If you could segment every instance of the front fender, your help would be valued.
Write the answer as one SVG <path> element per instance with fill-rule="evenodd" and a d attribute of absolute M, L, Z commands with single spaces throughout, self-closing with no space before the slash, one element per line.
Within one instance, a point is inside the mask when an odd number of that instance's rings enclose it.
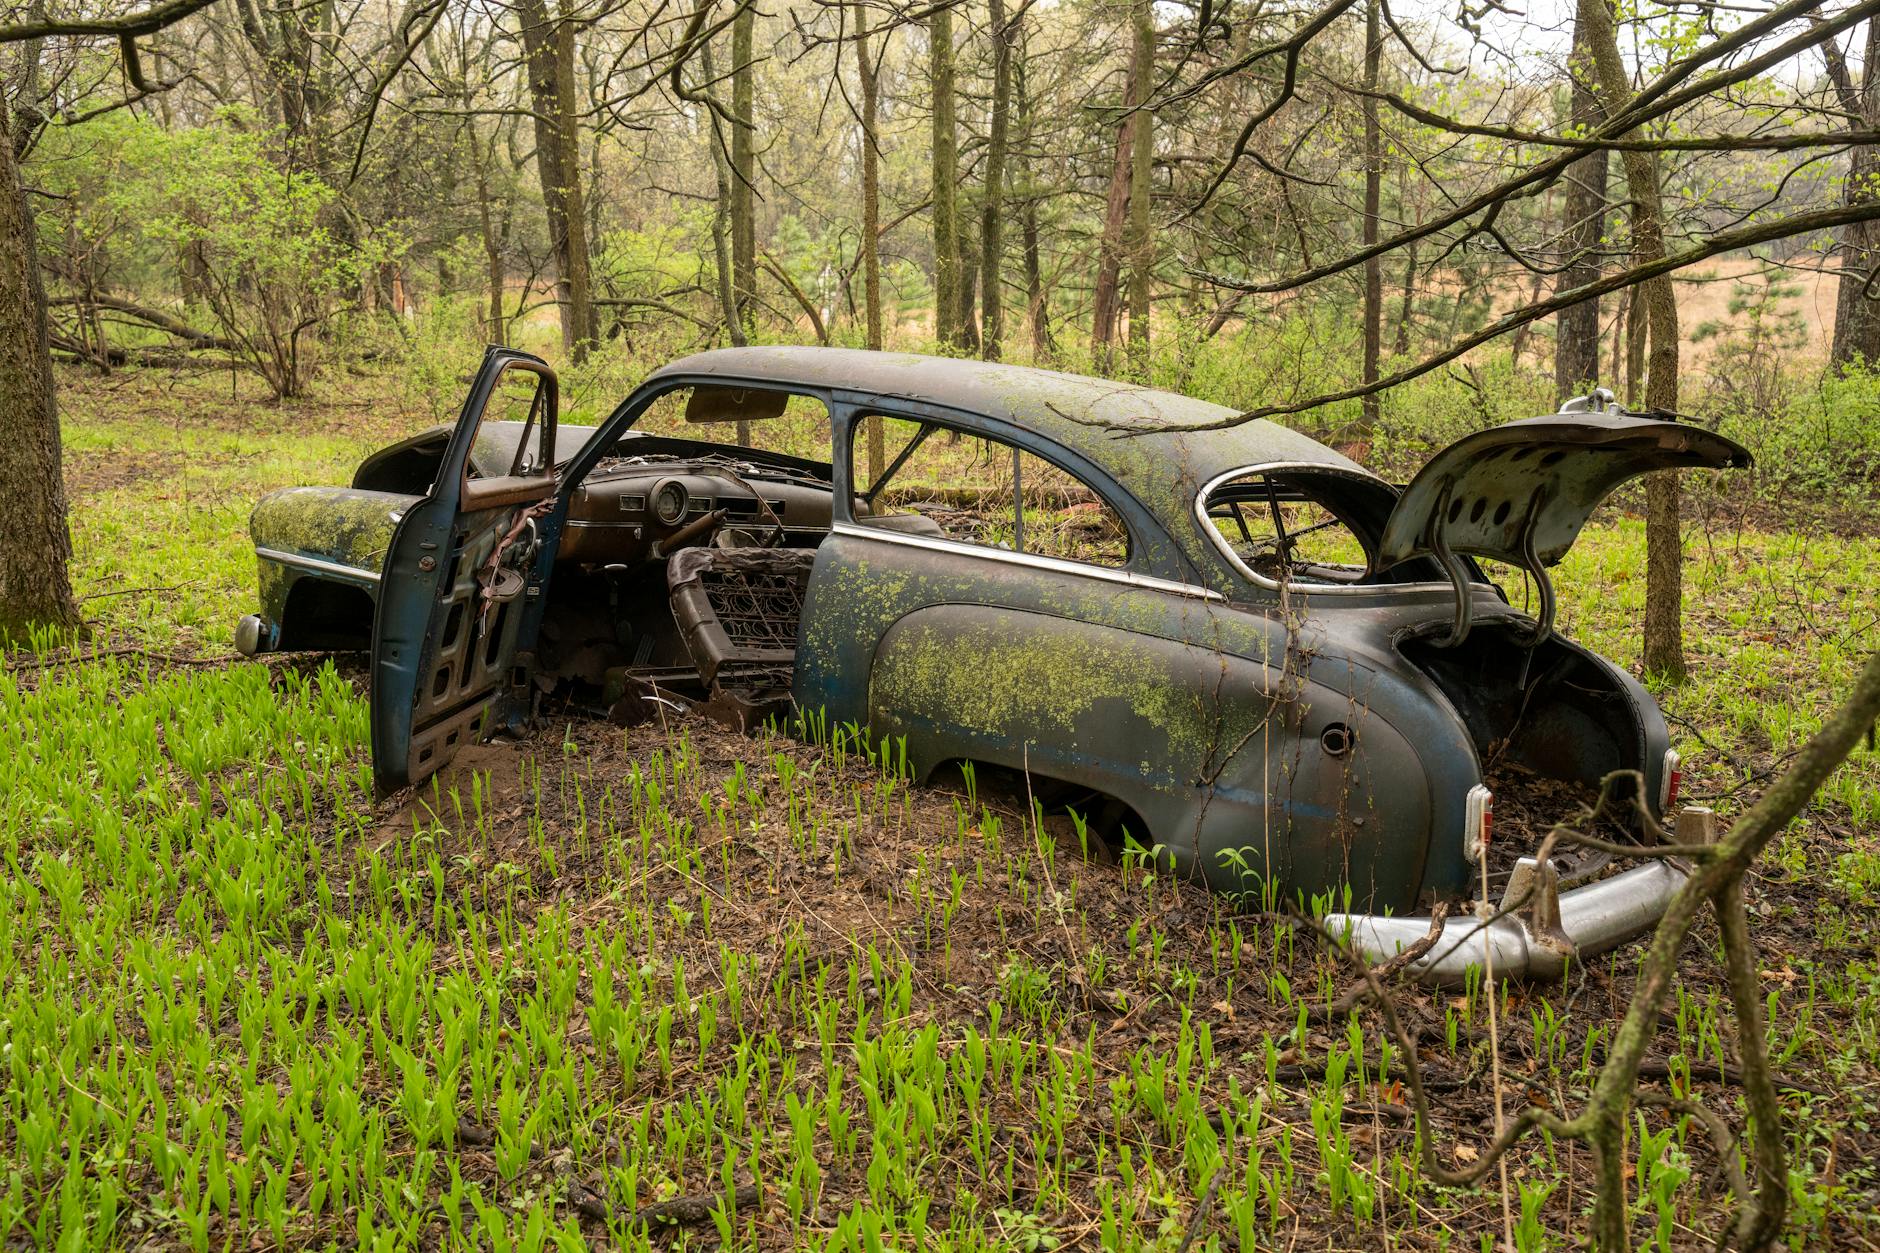
<path fill-rule="evenodd" d="M 337 577 L 349 571 L 376 576 L 380 573 L 395 528 L 406 512 L 423 498 L 415 496 L 342 487 L 295 487 L 274 492 L 258 501 L 250 517 L 250 533 L 257 550 L 287 555 L 342 568 Z"/>
<path fill-rule="evenodd" d="M 259 647 L 274 647 L 281 640 L 292 606 L 305 598 L 294 596 L 294 588 L 304 580 L 318 580 L 321 586 L 356 589 L 375 602 L 384 557 L 399 519 L 422 498 L 340 487 L 298 487 L 277 491 L 259 500 L 251 514 L 249 527 L 257 558 L 258 624 L 248 630 Z M 370 612 L 360 622 L 361 637 L 370 632 Z"/>

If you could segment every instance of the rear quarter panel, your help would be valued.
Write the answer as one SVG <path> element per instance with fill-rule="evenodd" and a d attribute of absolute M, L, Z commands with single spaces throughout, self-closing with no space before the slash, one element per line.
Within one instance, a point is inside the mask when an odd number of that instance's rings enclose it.
<path fill-rule="evenodd" d="M 1410 908 L 1423 893 L 1433 805 L 1416 737 L 1426 728 L 1398 726 L 1419 695 L 1363 663 L 1314 653 L 1307 634 L 1265 614 L 1173 592 L 988 561 L 969 554 L 915 549 L 839 532 L 822 546 L 805 608 L 795 690 L 799 704 L 907 741 L 908 760 L 922 778 L 947 760 L 962 758 L 1022 769 L 1105 792 L 1136 809 L 1179 872 L 1199 874 L 1218 888 L 1250 890 L 1270 873 L 1289 895 L 1351 882 L 1356 903 L 1375 910 Z M 1356 728 L 1356 749 L 1340 757 L 1325 752 L 1320 732 L 1334 720 Z"/>

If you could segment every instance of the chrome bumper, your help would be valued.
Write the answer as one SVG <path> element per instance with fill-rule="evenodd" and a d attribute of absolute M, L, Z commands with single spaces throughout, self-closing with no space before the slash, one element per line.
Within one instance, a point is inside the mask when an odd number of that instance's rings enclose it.
<path fill-rule="evenodd" d="M 1689 873 L 1666 860 L 1653 860 L 1618 875 L 1560 893 L 1555 870 L 1524 857 L 1517 864 L 1493 922 L 1464 915 L 1450 917 L 1431 949 L 1411 963 L 1408 970 L 1421 982 L 1450 987 L 1465 986 L 1469 967 L 1486 968 L 1491 957 L 1495 979 L 1559 977 L 1567 965 L 1616 946 L 1654 927 Z M 1325 926 L 1373 963 L 1388 960 L 1429 935 L 1430 918 L 1335 914 L 1325 917 Z"/>

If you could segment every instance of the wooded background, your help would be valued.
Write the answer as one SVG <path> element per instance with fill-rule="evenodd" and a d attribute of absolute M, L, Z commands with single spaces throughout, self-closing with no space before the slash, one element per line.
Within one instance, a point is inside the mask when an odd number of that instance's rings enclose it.
<path fill-rule="evenodd" d="M 516 0 L 180 0 L 130 13 L 30 0 L 1 28 L 12 139 L 0 183 L 22 191 L 5 221 L 21 309 L 43 308 L 49 357 L 85 369 L 241 370 L 280 399 L 379 366 L 454 388 L 484 341 L 533 347 L 573 372 L 567 392 L 592 417 L 660 359 L 714 342 L 821 341 L 1000 357 L 1154 382 L 1290 421 L 1390 463 L 1482 423 L 1532 413 L 1597 381 L 1633 404 L 1757 430 L 1816 428 L 1804 396 L 1842 433 L 1803 457 L 1832 491 L 1872 491 L 1875 394 L 1863 364 L 1880 356 L 1876 168 L 1880 163 L 1880 2 L 1505 6 L 1145 0 L 789 0 Z M 1649 490 L 1654 584 L 1646 663 L 1677 674 L 1676 482 L 1661 477 Z M 8 484 L 43 482 L 57 460 L 49 368 L 19 376 L 52 451 L 0 469 Z M 0 547 L 56 548 L 62 505 L 7 525 Z M 38 328 L 21 322 L 12 340 L 29 360 Z M 22 617 L 59 621 L 58 596 Z"/>

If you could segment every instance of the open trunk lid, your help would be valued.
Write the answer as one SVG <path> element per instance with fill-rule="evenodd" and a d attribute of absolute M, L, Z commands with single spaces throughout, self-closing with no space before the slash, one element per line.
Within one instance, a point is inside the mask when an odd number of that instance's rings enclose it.
<path fill-rule="evenodd" d="M 1573 545 L 1594 509 L 1619 485 L 1642 474 L 1663 469 L 1749 467 L 1752 459 L 1745 447 L 1715 432 L 1658 417 L 1632 414 L 1619 409 L 1602 389 L 1566 404 L 1558 414 L 1505 424 L 1464 438 L 1440 451 L 1410 482 L 1385 522 L 1376 562 L 1384 570 L 1416 557 L 1431 556 L 1444 568 L 1455 590 L 1454 622 L 1441 647 L 1456 647 L 1469 635 L 1472 614 L 1471 571 L 1460 555 L 1487 557 L 1525 569 L 1536 583 L 1540 599 L 1539 620 L 1530 647 L 1552 634 L 1555 598 L 1545 567 L 1556 565 Z"/>
<path fill-rule="evenodd" d="M 1604 396 L 1571 402 L 1560 414 L 1516 421 L 1465 437 L 1441 451 L 1414 478 L 1394 507 L 1382 534 L 1378 563 L 1385 569 L 1417 556 L 1465 553 L 1525 566 L 1554 566 L 1569 550 L 1593 511 L 1622 482 L 1657 469 L 1746 467 L 1752 462 L 1747 449 L 1727 437 L 1675 421 L 1627 413 L 1616 408 L 1574 410 L 1571 405 L 1600 404 Z"/>

